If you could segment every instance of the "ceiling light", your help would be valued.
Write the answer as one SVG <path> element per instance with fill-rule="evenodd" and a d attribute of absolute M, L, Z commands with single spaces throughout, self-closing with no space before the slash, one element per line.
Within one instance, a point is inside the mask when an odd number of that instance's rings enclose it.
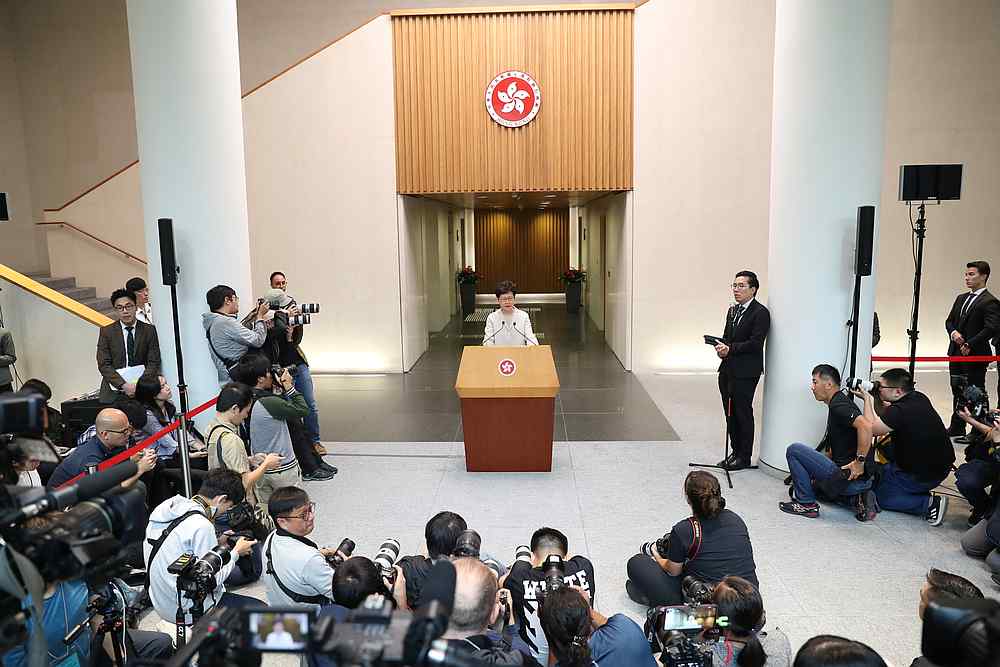
<path fill-rule="evenodd" d="M 547 198 L 554 198 L 558 195 L 554 194 L 549 194 L 544 196 Z"/>
<path fill-rule="evenodd" d="M 475 196 L 476 199 L 484 199 L 488 198 L 488 196 L 484 194 L 480 194 Z"/>

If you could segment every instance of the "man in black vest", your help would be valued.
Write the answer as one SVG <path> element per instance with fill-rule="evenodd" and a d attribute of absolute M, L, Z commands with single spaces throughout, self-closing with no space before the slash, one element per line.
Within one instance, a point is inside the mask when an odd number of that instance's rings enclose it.
<path fill-rule="evenodd" d="M 744 270 L 736 274 L 732 287 L 736 304 L 729 309 L 726 319 L 723 341 L 715 346 L 716 353 L 722 361 L 719 367 L 719 387 L 724 409 L 727 415 L 727 425 L 732 446 L 732 452 L 728 458 L 719 462 L 721 466 L 733 471 L 750 467 L 753 450 L 754 428 L 753 401 L 756 388 L 763 371 L 764 361 L 764 343 L 770 327 L 770 315 L 768 309 L 754 298 L 760 286 L 755 272 Z"/>
<path fill-rule="evenodd" d="M 969 291 L 958 295 L 946 320 L 945 325 L 951 339 L 948 350 L 948 356 L 991 356 L 990 339 L 1000 333 L 1000 302 L 985 288 L 990 275 L 990 265 L 984 261 L 974 261 L 967 264 L 964 279 Z M 985 379 L 988 362 L 950 362 L 949 369 L 955 408 L 948 433 L 950 437 L 965 436 L 965 423 L 957 414 L 964 386 L 973 385 L 986 391 Z"/>

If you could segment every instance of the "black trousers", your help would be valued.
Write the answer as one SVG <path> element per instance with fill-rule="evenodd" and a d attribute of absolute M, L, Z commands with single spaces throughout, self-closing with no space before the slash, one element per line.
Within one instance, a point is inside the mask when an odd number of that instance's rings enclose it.
<path fill-rule="evenodd" d="M 756 387 L 760 379 L 760 375 L 749 378 L 733 378 L 726 368 L 719 372 L 718 383 L 724 411 L 727 415 L 727 422 L 733 453 L 739 458 L 750 462 L 753 452 L 753 445 L 755 425 L 753 410 L 753 403 Z"/>
<path fill-rule="evenodd" d="M 683 600 L 681 585 L 682 577 L 674 577 L 666 572 L 648 555 L 640 553 L 635 555 L 628 561 L 627 568 L 628 578 L 632 583 L 649 601 L 650 606 L 673 605 L 681 604 Z"/>
<path fill-rule="evenodd" d="M 964 388 L 964 384 L 977 386 L 986 392 L 986 373 L 989 363 L 973 363 L 949 362 L 949 368 L 954 408 L 956 410 Z M 965 422 L 954 412 L 951 419 L 951 430 L 965 432 Z"/>

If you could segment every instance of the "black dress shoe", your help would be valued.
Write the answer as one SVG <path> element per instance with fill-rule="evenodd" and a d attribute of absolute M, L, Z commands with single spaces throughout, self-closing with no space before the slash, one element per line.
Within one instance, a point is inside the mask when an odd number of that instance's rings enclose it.
<path fill-rule="evenodd" d="M 728 457 L 720 461 L 716 464 L 718 467 L 723 468 L 733 464 L 737 460 L 737 456 L 735 453 L 731 453 Z"/>
<path fill-rule="evenodd" d="M 971 442 L 968 435 L 961 435 L 954 438 L 954 442 L 957 444 L 970 444 Z"/>
<path fill-rule="evenodd" d="M 746 469 L 751 467 L 750 461 L 746 459 L 736 458 L 732 462 L 725 466 L 725 469 L 729 471 L 736 471 Z"/>

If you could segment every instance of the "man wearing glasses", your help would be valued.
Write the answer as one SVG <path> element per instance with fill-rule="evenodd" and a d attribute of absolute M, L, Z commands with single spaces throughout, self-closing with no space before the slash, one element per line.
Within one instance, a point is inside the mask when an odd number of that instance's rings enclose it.
<path fill-rule="evenodd" d="M 732 448 L 731 454 L 717 465 L 732 471 L 750 467 L 753 450 L 754 428 L 753 399 L 764 365 L 764 343 L 770 327 L 770 311 L 755 299 L 759 286 L 757 275 L 753 271 L 744 270 L 736 274 L 732 287 L 733 296 L 736 302 L 727 313 L 723 338 L 714 348 L 721 361 L 718 371 L 719 386 Z"/>
<path fill-rule="evenodd" d="M 99 464 L 124 450 L 130 443 L 130 436 L 133 430 L 125 413 L 117 408 L 106 408 L 97 415 L 95 422 L 96 433 L 88 440 L 75 448 L 56 468 L 46 484 L 51 488 L 56 488 L 80 474 L 95 468 Z M 146 449 L 134 458 L 139 468 L 140 475 L 153 469 L 156 463 L 156 455 L 152 449 Z"/>
<path fill-rule="evenodd" d="M 134 395 L 137 378 L 127 381 L 120 372 L 133 373 L 137 367 L 142 367 L 141 376 L 156 378 L 161 374 L 161 358 L 156 329 L 152 325 L 136 320 L 136 296 L 122 288 L 112 293 L 111 302 L 118 314 L 119 321 L 101 328 L 97 345 L 97 365 L 102 378 L 99 399 L 101 403 L 110 404 L 123 394 L 130 397 Z"/>
<path fill-rule="evenodd" d="M 277 527 L 264 542 L 265 585 L 269 604 L 282 606 L 299 604 L 320 606 L 329 604 L 333 602 L 332 585 L 334 570 L 326 559 L 338 552 L 332 548 L 321 548 L 306 537 L 313 532 L 316 516 L 315 505 L 304 490 L 294 486 L 286 486 L 275 490 L 268 501 L 268 511 Z"/>

